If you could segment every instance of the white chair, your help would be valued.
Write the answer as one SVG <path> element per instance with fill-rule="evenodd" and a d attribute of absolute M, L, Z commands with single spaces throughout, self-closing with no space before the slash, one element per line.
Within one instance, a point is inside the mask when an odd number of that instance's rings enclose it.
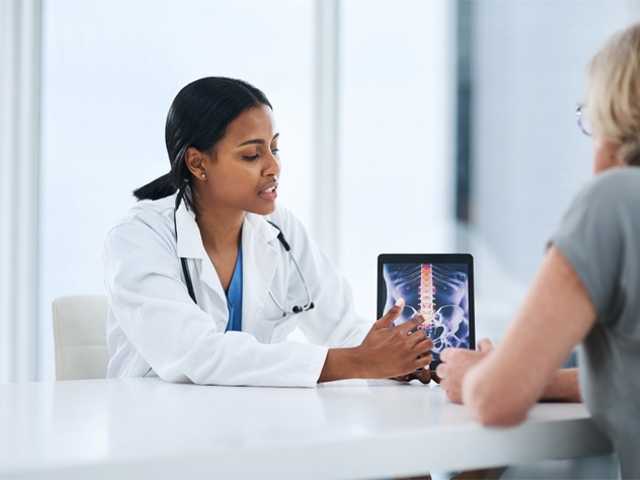
<path fill-rule="evenodd" d="M 55 350 L 55 368 L 57 380 L 70 380 L 100 378 L 105 378 L 108 358 L 105 327 L 108 307 L 106 297 L 99 295 L 79 295 L 56 298 L 52 304 L 53 318 L 53 327 Z"/>

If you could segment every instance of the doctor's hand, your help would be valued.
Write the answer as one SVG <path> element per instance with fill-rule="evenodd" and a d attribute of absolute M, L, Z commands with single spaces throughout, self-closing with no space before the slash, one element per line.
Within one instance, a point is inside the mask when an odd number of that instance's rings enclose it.
<path fill-rule="evenodd" d="M 478 350 L 472 350 L 457 348 L 448 348 L 443 351 L 440 356 L 442 363 L 437 367 L 436 372 L 437 376 L 440 377 L 440 383 L 450 401 L 457 403 L 462 403 L 462 382 L 464 377 L 469 370 L 487 356 L 493 349 L 493 343 L 488 339 L 483 339 L 478 344 Z"/>
<path fill-rule="evenodd" d="M 415 373 L 420 369 L 430 364 L 432 359 L 431 351 L 433 346 L 432 341 L 420 332 L 416 332 L 417 327 L 423 322 L 422 317 L 417 316 L 399 326 L 394 326 L 393 322 L 400 314 L 404 306 L 404 301 L 399 300 L 393 308 L 385 315 L 376 321 L 359 347 L 339 348 L 329 348 L 318 382 L 326 382 L 351 378 L 378 379 L 407 376 Z"/>
<path fill-rule="evenodd" d="M 407 375 L 401 376 L 392 377 L 391 379 L 399 382 L 409 382 L 412 380 L 418 380 L 424 384 L 428 384 L 432 379 L 439 383 L 439 380 L 435 374 L 428 367 L 419 369 Z"/>
<path fill-rule="evenodd" d="M 418 370 L 426 366 L 426 372 L 432 359 L 431 350 L 433 346 L 432 341 L 415 329 L 425 320 L 418 314 L 408 321 L 398 326 L 394 326 L 393 322 L 400 314 L 404 306 L 404 300 L 399 300 L 389 312 L 375 322 L 371 329 L 357 350 L 363 366 L 364 378 L 381 378 L 404 377 L 411 375 L 415 375 Z M 426 373 L 421 375 L 425 378 Z"/>

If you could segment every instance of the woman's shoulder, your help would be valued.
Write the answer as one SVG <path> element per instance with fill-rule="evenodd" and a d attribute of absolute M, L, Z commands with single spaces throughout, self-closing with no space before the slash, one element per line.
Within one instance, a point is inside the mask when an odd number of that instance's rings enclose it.
<path fill-rule="evenodd" d="M 285 228 L 287 224 L 293 220 L 296 221 L 294 214 L 285 206 L 278 204 L 277 208 L 270 214 L 264 216 L 266 220 L 275 224 L 280 228 Z"/>
<path fill-rule="evenodd" d="M 597 175 L 589 181 L 573 200 L 565 214 L 554 236 L 553 243 L 563 243 L 560 239 L 566 239 L 566 248 L 579 248 L 568 244 L 579 245 L 585 248 L 590 245 L 594 250 L 601 244 L 606 244 L 610 246 L 616 244 L 620 245 L 627 240 L 637 241 L 640 236 L 640 181 L 640 167 L 620 167 L 603 172 Z"/>
<path fill-rule="evenodd" d="M 581 192 L 579 196 L 584 200 L 604 206 L 612 206 L 623 207 L 626 205 L 637 207 L 640 201 L 640 167 L 628 166 L 625 167 L 613 168 L 597 175 L 589 182 Z"/>
<path fill-rule="evenodd" d="M 267 215 L 262 215 L 251 213 L 248 214 L 247 219 L 251 225 L 259 229 L 268 231 L 273 229 L 273 227 L 282 232 L 289 243 L 308 242 L 308 234 L 304 225 L 292 211 L 288 208 L 279 204 L 273 212 Z"/>
<path fill-rule="evenodd" d="M 291 237 L 300 234 L 306 235 L 306 229 L 303 223 L 295 214 L 292 210 L 282 205 L 278 205 L 272 214 L 270 214 L 265 217 L 266 220 L 274 224 L 286 234 Z"/>
<path fill-rule="evenodd" d="M 142 200 L 137 202 L 131 207 L 126 216 L 121 219 L 111 228 L 107 234 L 107 242 L 113 242 L 119 239 L 126 239 L 129 243 L 133 238 L 150 237 L 155 237 L 164 239 L 170 237 L 174 234 L 173 219 L 173 214 L 175 199 L 175 194 L 158 200 Z"/>

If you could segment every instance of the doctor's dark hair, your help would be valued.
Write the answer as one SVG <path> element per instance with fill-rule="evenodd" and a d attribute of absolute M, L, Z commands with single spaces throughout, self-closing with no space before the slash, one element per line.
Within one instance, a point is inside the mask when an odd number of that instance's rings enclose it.
<path fill-rule="evenodd" d="M 188 148 L 193 147 L 200 151 L 210 152 L 224 135 L 228 125 L 243 112 L 253 107 L 264 105 L 273 108 L 264 93 L 251 85 L 241 80 L 222 77 L 205 77 L 188 84 L 179 91 L 172 103 L 167 116 L 165 131 L 165 140 L 170 163 L 170 172 L 137 189 L 133 193 L 138 200 L 150 199 L 155 200 L 169 196 L 177 192 L 176 209 L 183 198 L 189 208 L 193 209 L 192 187 L 193 177 L 186 164 L 185 157 Z"/>

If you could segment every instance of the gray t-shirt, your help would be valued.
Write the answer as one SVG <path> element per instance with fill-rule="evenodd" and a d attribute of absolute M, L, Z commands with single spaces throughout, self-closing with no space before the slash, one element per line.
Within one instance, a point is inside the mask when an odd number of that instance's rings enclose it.
<path fill-rule="evenodd" d="M 597 313 L 597 322 L 584 340 L 579 359 L 581 390 L 587 406 L 595 422 L 609 437 L 619 457 L 623 478 L 640 478 L 640 167 L 624 167 L 614 169 L 599 175 L 580 192 L 566 214 L 551 241 L 568 260 L 585 286 Z"/>

